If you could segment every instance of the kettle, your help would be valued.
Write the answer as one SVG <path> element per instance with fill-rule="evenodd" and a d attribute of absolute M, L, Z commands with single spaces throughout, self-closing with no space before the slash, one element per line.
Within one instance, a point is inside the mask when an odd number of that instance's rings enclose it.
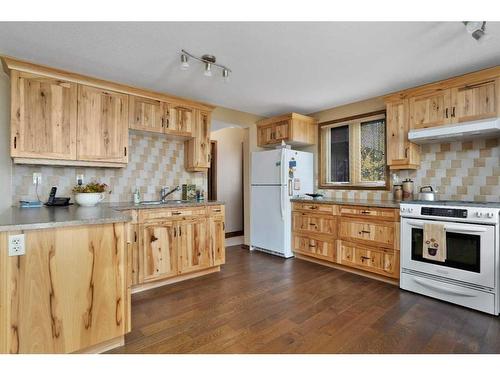
<path fill-rule="evenodd" d="M 433 186 L 424 186 L 420 188 L 419 196 L 419 200 L 430 201 L 435 201 L 437 192 L 431 187 Z"/>

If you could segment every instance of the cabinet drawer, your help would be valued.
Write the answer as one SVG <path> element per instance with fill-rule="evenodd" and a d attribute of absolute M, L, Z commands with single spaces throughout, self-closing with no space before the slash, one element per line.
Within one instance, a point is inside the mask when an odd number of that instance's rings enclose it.
<path fill-rule="evenodd" d="M 206 211 L 205 207 L 191 207 L 189 208 L 182 208 L 176 209 L 172 208 L 166 209 L 147 209 L 139 211 L 139 219 L 141 222 L 168 218 L 172 219 L 185 217 L 192 216 L 199 216 L 206 215 Z"/>
<path fill-rule="evenodd" d="M 345 241 L 340 241 L 339 248 L 339 258 L 338 262 L 343 265 L 349 266 L 384 275 L 385 276 L 395 278 L 399 278 L 399 252 L 391 250 L 377 249 L 356 244 Z"/>
<path fill-rule="evenodd" d="M 210 206 L 207 208 L 209 216 L 223 216 L 225 213 L 225 207 L 223 206 Z"/>
<path fill-rule="evenodd" d="M 292 217 L 293 222 L 292 225 L 293 231 L 302 232 L 306 232 L 318 234 L 323 234 L 328 235 L 332 237 L 332 239 L 336 239 L 337 235 L 337 218 L 333 216 L 321 215 L 315 215 L 310 213 L 304 212 L 293 212 Z"/>
<path fill-rule="evenodd" d="M 336 260 L 336 240 L 327 241 L 319 237 L 308 235 L 302 235 L 294 233 L 293 238 L 293 251 L 306 255 L 326 260 L 332 261 Z"/>
<path fill-rule="evenodd" d="M 335 215 L 337 212 L 337 206 L 335 205 L 326 204 L 308 203 L 294 203 L 293 206 L 293 210 L 298 210 L 305 211 L 313 213 L 326 214 Z"/>
<path fill-rule="evenodd" d="M 394 223 L 388 222 L 377 222 L 346 218 L 340 217 L 339 233 L 339 237 L 344 240 L 360 242 L 368 245 L 385 247 L 386 248 L 394 248 L 396 240 L 395 237 L 395 227 Z"/>
<path fill-rule="evenodd" d="M 340 216 L 365 217 L 371 217 L 376 218 L 382 220 L 395 221 L 399 221 L 399 211 L 395 209 L 387 208 L 379 208 L 359 206 L 340 206 Z"/>

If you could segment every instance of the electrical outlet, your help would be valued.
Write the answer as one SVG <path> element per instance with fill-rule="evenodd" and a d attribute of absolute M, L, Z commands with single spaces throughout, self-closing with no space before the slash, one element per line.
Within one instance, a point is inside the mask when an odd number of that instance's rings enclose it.
<path fill-rule="evenodd" d="M 9 256 L 17 256 L 24 255 L 25 253 L 25 236 L 24 234 L 21 234 L 17 235 L 9 235 Z"/>
<path fill-rule="evenodd" d="M 76 181 L 77 185 L 83 185 L 84 183 L 84 176 L 83 174 L 80 174 L 76 175 Z"/>
<path fill-rule="evenodd" d="M 33 173 L 33 184 L 36 185 L 40 185 L 42 180 L 42 174 L 40 173 L 35 173 L 37 172 Z"/>

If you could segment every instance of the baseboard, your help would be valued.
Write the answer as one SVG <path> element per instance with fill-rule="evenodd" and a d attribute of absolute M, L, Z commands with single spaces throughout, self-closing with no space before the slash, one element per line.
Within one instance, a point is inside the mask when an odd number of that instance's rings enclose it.
<path fill-rule="evenodd" d="M 103 342 L 86 348 L 72 353 L 76 354 L 97 354 L 105 352 L 116 348 L 124 345 L 125 343 L 125 339 L 124 335 L 113 339 L 109 340 Z"/>
<path fill-rule="evenodd" d="M 250 250 L 250 246 L 245 244 L 242 244 L 240 245 L 242 249 L 246 250 Z"/>
<path fill-rule="evenodd" d="M 230 238 L 234 237 L 243 236 L 245 231 L 241 230 L 240 231 L 228 232 L 225 233 L 225 238 Z"/>
<path fill-rule="evenodd" d="M 399 279 L 395 279 L 376 274 L 361 270 L 333 263 L 319 259 L 296 253 L 295 254 L 295 258 L 306 261 L 326 266 L 362 276 L 380 281 L 399 286 Z"/>
<path fill-rule="evenodd" d="M 141 292 L 163 286 L 194 278 L 213 273 L 220 271 L 220 266 L 217 266 L 199 271 L 170 278 L 163 280 L 154 281 L 142 284 L 134 285 L 131 289 L 131 293 L 133 294 Z"/>

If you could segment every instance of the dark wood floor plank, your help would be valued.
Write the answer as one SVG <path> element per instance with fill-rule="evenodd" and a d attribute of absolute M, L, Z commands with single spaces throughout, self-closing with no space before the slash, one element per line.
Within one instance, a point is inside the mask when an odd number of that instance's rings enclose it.
<path fill-rule="evenodd" d="M 139 293 L 132 297 L 132 332 L 126 335 L 126 345 L 109 353 L 500 353 L 500 318 L 401 290 L 395 286 L 353 274 L 296 259 L 284 259 L 231 246 L 227 251 L 227 261 L 221 272 Z"/>

